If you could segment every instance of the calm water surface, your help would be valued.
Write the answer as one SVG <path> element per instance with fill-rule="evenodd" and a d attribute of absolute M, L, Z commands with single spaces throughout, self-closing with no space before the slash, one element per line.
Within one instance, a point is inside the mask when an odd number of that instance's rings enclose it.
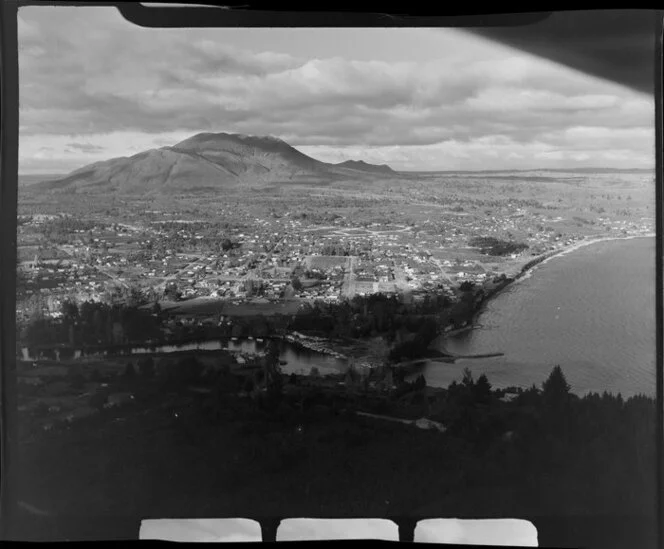
<path fill-rule="evenodd" d="M 319 352 L 300 347 L 285 341 L 278 341 L 280 353 L 280 360 L 286 363 L 281 365 L 281 370 L 286 373 L 307 373 L 315 366 L 321 374 L 334 374 L 346 371 L 348 361 Z M 133 347 L 130 352 L 131 355 L 151 354 L 156 352 L 161 353 L 169 353 L 200 350 L 207 351 L 226 349 L 242 353 L 253 354 L 262 353 L 266 351 L 267 340 L 245 339 L 235 340 L 212 340 L 176 345 L 161 345 L 146 347 Z M 78 359 L 84 356 L 107 356 L 107 353 L 98 353 L 92 352 L 87 355 L 80 350 L 74 350 L 73 358 Z M 24 360 L 34 360 L 28 349 L 24 348 L 22 352 Z"/>
<path fill-rule="evenodd" d="M 444 344 L 449 351 L 461 354 L 503 352 L 506 356 L 488 359 L 463 359 L 454 364 L 428 363 L 421 369 L 430 385 L 447 386 L 451 381 L 460 379 L 463 368 L 467 367 L 476 375 L 485 372 L 494 386 L 528 386 L 542 383 L 556 364 L 560 364 L 574 392 L 581 395 L 589 391 L 621 392 L 625 396 L 641 393 L 655 395 L 656 334 L 655 328 L 655 237 L 595 243 L 535 267 L 532 276 L 523 278 L 487 304 L 485 312 L 479 316 L 477 328 L 448 339 Z"/>

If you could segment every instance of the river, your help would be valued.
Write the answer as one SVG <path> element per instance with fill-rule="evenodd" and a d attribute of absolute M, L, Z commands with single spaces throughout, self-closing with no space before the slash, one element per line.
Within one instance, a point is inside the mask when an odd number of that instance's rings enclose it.
<path fill-rule="evenodd" d="M 559 257 L 555 257 L 534 268 L 532 275 L 520 279 L 487 303 L 474 328 L 463 333 L 447 337 L 442 345 L 451 353 L 468 354 L 503 352 L 504 356 L 487 359 L 460 359 L 454 364 L 426 362 L 420 372 L 431 386 L 447 386 L 451 381 L 460 379 L 464 368 L 468 367 L 475 376 L 485 373 L 494 387 L 541 385 L 555 365 L 560 364 L 574 393 L 581 394 L 606 391 L 629 396 L 640 393 L 655 396 L 656 337 L 655 326 L 655 237 L 633 239 L 598 242 Z"/>
<path fill-rule="evenodd" d="M 337 358 L 323 353 L 307 349 L 279 339 L 280 360 L 286 363 L 281 366 L 281 370 L 285 373 L 308 373 L 314 365 L 322 375 L 344 372 L 347 366 L 346 360 Z M 256 339 L 218 339 L 175 345 L 160 345 L 148 347 L 137 346 L 127 350 L 126 355 L 139 355 L 157 353 L 170 353 L 199 350 L 204 351 L 211 351 L 225 349 L 246 354 L 255 354 L 264 352 L 268 340 Z M 71 352 L 75 360 L 86 356 L 110 356 L 106 353 L 91 352 L 87 355 L 80 350 L 75 350 Z M 28 349 L 24 348 L 21 353 L 24 360 L 33 360 Z"/>

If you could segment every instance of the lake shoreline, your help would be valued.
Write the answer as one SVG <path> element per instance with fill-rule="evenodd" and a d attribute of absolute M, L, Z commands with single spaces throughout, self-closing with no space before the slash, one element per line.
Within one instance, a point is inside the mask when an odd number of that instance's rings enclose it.
<path fill-rule="evenodd" d="M 589 245 L 605 242 L 628 240 L 631 240 L 641 238 L 652 238 L 656 237 L 656 233 L 646 233 L 648 234 L 636 235 L 632 235 L 620 237 L 603 237 L 592 239 L 585 239 L 559 250 L 552 251 L 550 255 L 536 264 L 541 265 L 549 261 L 555 257 L 561 257 L 585 247 Z M 535 266 L 531 266 L 526 271 L 531 269 Z"/>
<path fill-rule="evenodd" d="M 462 330 L 443 334 L 436 344 L 443 351 L 448 349 L 461 355 L 502 350 L 506 357 L 478 362 L 478 371 L 493 372 L 501 382 L 528 385 L 536 372 L 542 372 L 556 364 L 567 365 L 566 374 L 576 393 L 583 394 L 589 391 L 615 391 L 624 395 L 651 394 L 654 365 L 653 349 L 652 300 L 654 269 L 654 245 L 653 234 L 645 234 L 614 238 L 603 237 L 574 243 L 538 260 L 537 265 L 596 243 L 607 243 L 569 258 L 541 271 L 522 287 L 506 293 L 498 303 L 484 306 L 498 291 L 484 299 L 471 323 Z M 430 373 L 435 383 L 447 382 L 453 374 L 433 364 L 424 368 L 425 375 Z M 535 271 L 534 266 L 524 266 L 511 282 L 523 281 Z M 459 367 L 474 367 L 473 361 L 457 360 Z M 634 290 L 623 287 L 626 280 L 632 281 Z"/>
<path fill-rule="evenodd" d="M 625 240 L 631 240 L 641 238 L 652 238 L 656 236 L 655 232 L 641 235 L 633 235 L 621 237 L 603 237 L 583 240 L 557 250 L 550 251 L 535 258 L 527 262 L 521 267 L 516 275 L 506 278 L 504 283 L 497 286 L 489 292 L 485 292 L 477 303 L 476 308 L 471 321 L 468 325 L 462 328 L 442 333 L 443 337 L 475 329 L 477 318 L 483 313 L 487 303 L 499 295 L 507 288 L 511 287 L 519 281 L 528 278 L 533 274 L 536 267 L 543 265 L 555 258 L 562 257 L 590 245 L 605 242 Z"/>

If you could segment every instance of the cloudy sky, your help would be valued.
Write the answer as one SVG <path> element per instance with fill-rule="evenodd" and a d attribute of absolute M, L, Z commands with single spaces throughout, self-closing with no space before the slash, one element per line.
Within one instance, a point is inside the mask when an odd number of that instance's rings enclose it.
<path fill-rule="evenodd" d="M 654 105 L 652 97 L 455 29 L 147 29 L 128 24 L 113 7 L 22 7 L 19 12 L 20 173 L 66 173 L 88 163 L 170 145 L 199 132 L 229 132 L 277 136 L 319 160 L 335 162 L 358 158 L 404 170 L 463 170 L 589 167 L 646 168 L 654 167 Z"/>

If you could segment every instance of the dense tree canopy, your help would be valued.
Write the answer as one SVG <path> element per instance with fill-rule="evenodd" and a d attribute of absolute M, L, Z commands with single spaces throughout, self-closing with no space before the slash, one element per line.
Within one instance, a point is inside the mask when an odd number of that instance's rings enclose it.
<path fill-rule="evenodd" d="M 529 248 L 528 244 L 501 240 L 494 237 L 475 237 L 469 241 L 470 246 L 479 247 L 483 253 L 494 256 L 502 256 L 512 254 L 519 253 Z"/>

